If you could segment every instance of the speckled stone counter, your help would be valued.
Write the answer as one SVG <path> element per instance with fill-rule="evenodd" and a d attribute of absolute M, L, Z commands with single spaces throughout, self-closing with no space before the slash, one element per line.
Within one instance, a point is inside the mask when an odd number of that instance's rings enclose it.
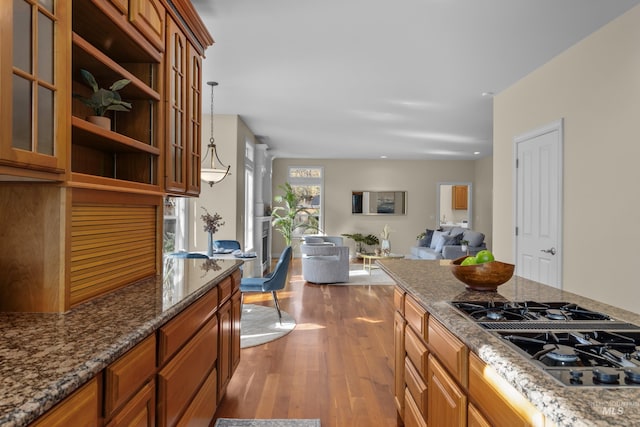
<path fill-rule="evenodd" d="M 108 365 L 183 310 L 234 271 L 243 262 L 232 259 L 218 260 L 168 258 L 165 262 L 163 276 L 139 282 L 102 297 L 83 304 L 63 314 L 0 313 L 0 427 L 25 426 L 92 378 Z"/>
<path fill-rule="evenodd" d="M 501 340 L 464 316 L 447 302 L 456 300 L 474 300 L 478 301 L 499 300 L 566 301 L 576 303 L 586 308 L 606 313 L 617 319 L 640 325 L 640 315 L 515 276 L 507 283 L 499 287 L 497 292 L 482 292 L 470 291 L 452 275 L 448 261 L 402 260 L 389 259 L 378 261 L 383 270 L 393 277 L 397 284 L 419 301 L 427 311 L 457 336 L 475 353 L 525 396 L 550 420 L 561 426 L 640 426 L 640 387 L 603 388 L 562 386 Z"/>

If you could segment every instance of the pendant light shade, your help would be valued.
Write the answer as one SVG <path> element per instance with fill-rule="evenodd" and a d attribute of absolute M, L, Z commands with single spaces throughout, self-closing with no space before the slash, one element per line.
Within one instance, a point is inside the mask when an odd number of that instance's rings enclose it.
<path fill-rule="evenodd" d="M 224 180 L 230 174 L 230 166 L 225 166 L 220 159 L 217 152 L 214 137 L 214 87 L 219 84 L 216 82 L 211 81 L 206 83 L 211 87 L 210 123 L 210 138 L 207 147 L 207 151 L 201 165 L 201 180 L 206 182 L 211 186 Z M 215 166 L 217 162 L 219 166 Z"/>

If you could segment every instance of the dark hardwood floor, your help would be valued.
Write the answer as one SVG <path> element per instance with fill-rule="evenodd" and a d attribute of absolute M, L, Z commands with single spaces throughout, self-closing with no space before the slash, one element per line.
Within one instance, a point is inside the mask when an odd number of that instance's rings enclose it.
<path fill-rule="evenodd" d="M 302 281 L 299 259 L 294 259 L 291 268 L 291 279 L 285 290 L 278 293 L 282 308 L 296 319 L 296 329 L 283 338 L 260 346 L 242 350 L 240 363 L 228 387 L 227 392 L 216 413 L 216 417 L 241 418 L 320 418 L 322 427 L 367 426 L 396 426 L 396 412 L 393 400 L 393 287 L 388 285 L 359 286 L 339 285 L 314 285 Z M 258 295 L 247 294 L 244 302 L 273 306 L 270 294 Z"/>

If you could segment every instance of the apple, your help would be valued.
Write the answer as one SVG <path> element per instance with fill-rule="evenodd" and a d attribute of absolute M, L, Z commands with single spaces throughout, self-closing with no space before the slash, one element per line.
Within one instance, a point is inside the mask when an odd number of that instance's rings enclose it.
<path fill-rule="evenodd" d="M 494 255 L 488 250 L 480 250 L 476 255 L 476 262 L 479 264 L 489 262 L 491 262 L 495 260 Z"/>
<path fill-rule="evenodd" d="M 477 263 L 476 258 L 473 256 L 468 256 L 462 261 L 460 265 L 463 266 L 476 265 Z"/>

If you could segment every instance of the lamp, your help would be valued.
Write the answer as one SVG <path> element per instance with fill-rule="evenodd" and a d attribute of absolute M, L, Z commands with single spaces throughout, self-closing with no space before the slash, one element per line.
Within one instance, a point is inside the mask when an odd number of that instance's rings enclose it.
<path fill-rule="evenodd" d="M 216 146 L 214 139 L 214 88 L 219 83 L 211 81 L 206 83 L 211 87 L 210 129 L 210 137 L 205 157 L 203 158 L 201 170 L 201 180 L 208 182 L 210 186 L 220 182 L 230 175 L 230 166 L 225 166 L 220 159 L 217 153 Z M 216 159 L 221 167 L 216 168 Z M 208 167 L 205 167 L 208 161 Z"/>

